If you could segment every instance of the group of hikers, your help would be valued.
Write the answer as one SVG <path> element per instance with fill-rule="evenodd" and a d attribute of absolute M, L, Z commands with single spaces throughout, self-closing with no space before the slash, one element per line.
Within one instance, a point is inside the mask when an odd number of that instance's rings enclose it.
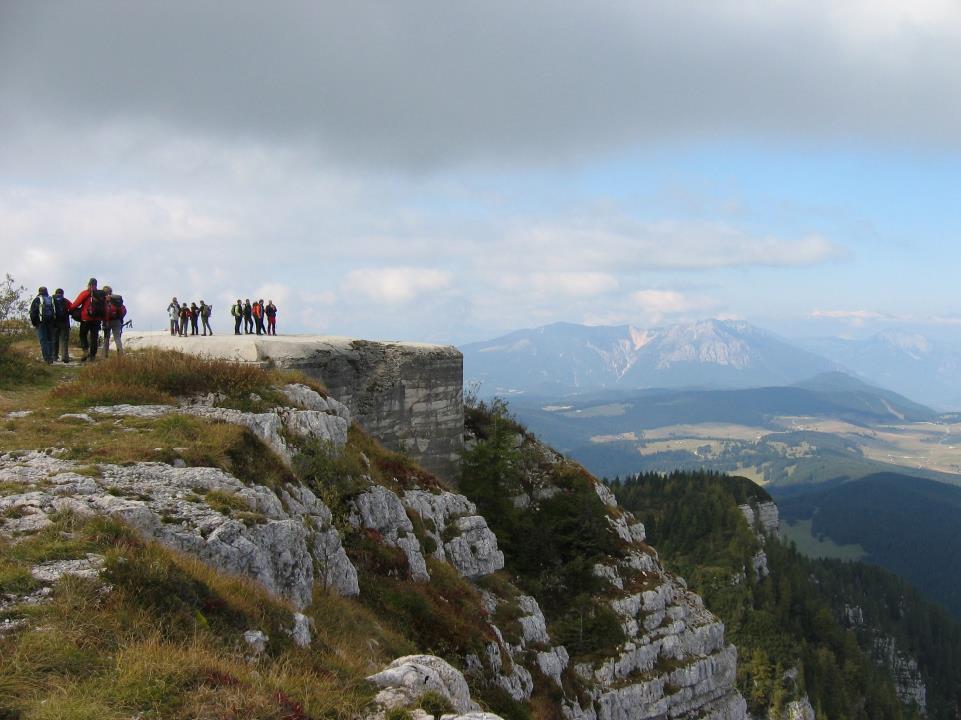
<path fill-rule="evenodd" d="M 239 298 L 229 311 L 234 319 L 234 331 L 236 335 L 256 333 L 258 335 L 276 335 L 276 322 L 277 308 L 271 299 L 265 304 L 263 298 L 252 304 L 248 298 L 242 303 Z M 189 306 L 186 302 L 181 303 L 174 296 L 167 308 L 170 323 L 169 327 L 171 336 L 203 335 L 214 335 L 209 321 L 214 307 L 201 299 L 199 305 L 193 301 Z M 240 330 L 243 323 L 243 334 Z"/>
<path fill-rule="evenodd" d="M 276 323 L 277 307 L 270 299 L 265 306 L 263 298 L 252 304 L 248 297 L 242 304 L 239 298 L 231 308 L 231 314 L 234 319 L 234 335 L 241 335 L 241 321 L 244 327 L 243 334 L 252 334 L 256 328 L 256 334 L 276 335 Z"/>
<path fill-rule="evenodd" d="M 198 335 L 198 324 L 202 323 L 203 330 L 202 335 L 214 335 L 209 320 L 213 307 L 201 300 L 199 306 L 194 301 L 189 305 L 185 302 L 179 303 L 175 296 L 167 308 L 170 324 L 170 335 L 188 336 L 188 324 L 190 335 Z"/>
<path fill-rule="evenodd" d="M 102 331 L 104 356 L 109 354 L 111 338 L 113 339 L 118 353 L 123 354 L 122 333 L 127 312 L 122 296 L 106 285 L 99 289 L 96 278 L 90 278 L 86 288 L 78 294 L 73 302 L 64 296 L 64 290 L 58 287 L 51 297 L 46 286 L 41 286 L 31 303 L 29 313 L 31 323 L 37 332 L 43 359 L 48 365 L 58 359 L 64 363 L 70 362 L 69 347 L 70 325 L 72 319 L 79 323 L 80 343 L 82 351 L 81 362 L 96 359 Z"/>

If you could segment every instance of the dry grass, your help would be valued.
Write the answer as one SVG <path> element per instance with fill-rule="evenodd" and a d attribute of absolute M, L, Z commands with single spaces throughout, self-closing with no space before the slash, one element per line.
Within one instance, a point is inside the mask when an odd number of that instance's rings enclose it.
<path fill-rule="evenodd" d="M 346 718 L 355 716 L 372 695 L 362 678 L 388 661 L 387 652 L 410 650 L 400 638 L 381 628 L 367 610 L 350 600 L 319 595 L 312 613 L 320 631 L 310 650 L 295 648 L 286 634 L 292 623 L 292 608 L 251 580 L 218 573 L 196 559 L 137 539 L 128 529 L 111 520 L 80 521 L 63 515 L 49 532 L 20 544 L 0 543 L 0 566 L 6 579 L 21 576 L 37 558 L 80 557 L 88 550 L 103 553 L 108 558 L 103 580 L 111 589 L 105 593 L 101 582 L 66 577 L 58 583 L 50 603 L 9 609 L 4 614 L 30 619 L 26 627 L 0 639 L 0 717 L 33 718 L 277 718 Z M 264 654 L 252 660 L 241 632 L 258 628 L 271 638 Z"/>
<path fill-rule="evenodd" d="M 257 366 L 203 358 L 180 352 L 149 349 L 86 364 L 77 375 L 75 382 L 64 385 L 55 390 L 54 396 L 64 401 L 84 406 L 125 402 L 133 404 L 158 403 L 171 403 L 177 397 L 213 392 L 236 397 L 267 391 L 273 380 L 272 375 Z"/>

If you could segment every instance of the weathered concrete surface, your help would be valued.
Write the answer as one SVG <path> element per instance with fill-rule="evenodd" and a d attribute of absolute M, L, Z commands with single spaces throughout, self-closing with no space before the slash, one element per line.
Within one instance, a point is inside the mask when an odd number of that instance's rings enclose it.
<path fill-rule="evenodd" d="M 324 383 L 333 397 L 345 404 L 365 429 L 388 448 L 407 452 L 423 467 L 447 479 L 456 479 L 463 439 L 463 365 L 461 353 L 455 347 L 406 342 L 359 340 L 345 337 L 296 335 L 274 337 L 230 334 L 210 336 L 175 337 L 163 332 L 129 332 L 124 337 L 127 349 L 154 347 L 178 350 L 204 356 L 243 362 L 272 363 L 280 367 L 299 369 Z"/>

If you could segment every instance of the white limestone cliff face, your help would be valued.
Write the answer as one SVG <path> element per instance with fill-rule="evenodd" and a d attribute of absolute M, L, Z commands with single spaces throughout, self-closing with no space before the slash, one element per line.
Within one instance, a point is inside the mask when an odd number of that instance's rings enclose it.
<path fill-rule="evenodd" d="M 777 537 L 780 529 L 779 512 L 776 503 L 770 501 L 743 504 L 738 506 L 749 526 L 763 535 Z"/>
<path fill-rule="evenodd" d="M 753 502 L 737 506 L 750 528 L 756 532 L 758 540 L 763 545 L 768 538 L 778 538 L 780 526 L 778 506 L 773 501 Z M 756 579 L 760 580 L 769 575 L 767 555 L 762 547 L 752 558 L 750 565 Z M 744 574 L 734 579 L 735 584 L 743 580 Z"/>
<path fill-rule="evenodd" d="M 923 716 L 927 711 L 926 700 L 926 686 L 919 670 L 917 661 L 904 653 L 899 649 L 893 637 L 876 637 L 874 647 L 874 654 L 880 664 L 888 668 L 893 679 L 896 693 L 901 701 L 908 705 L 915 705 Z"/>

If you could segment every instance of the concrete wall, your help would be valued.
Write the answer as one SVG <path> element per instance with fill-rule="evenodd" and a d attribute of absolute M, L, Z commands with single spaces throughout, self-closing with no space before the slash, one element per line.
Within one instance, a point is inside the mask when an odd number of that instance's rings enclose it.
<path fill-rule="evenodd" d="M 380 342 L 328 336 L 289 336 L 269 337 L 223 335 L 181 338 L 159 333 L 125 333 L 125 345 L 130 348 L 157 347 L 176 349 L 195 354 L 244 362 L 270 362 L 280 367 L 296 368 L 323 382 L 335 398 L 346 404 L 363 427 L 389 449 L 406 451 L 425 468 L 448 480 L 456 481 L 463 442 L 463 365 L 461 353 L 455 347 L 390 341 Z"/>

